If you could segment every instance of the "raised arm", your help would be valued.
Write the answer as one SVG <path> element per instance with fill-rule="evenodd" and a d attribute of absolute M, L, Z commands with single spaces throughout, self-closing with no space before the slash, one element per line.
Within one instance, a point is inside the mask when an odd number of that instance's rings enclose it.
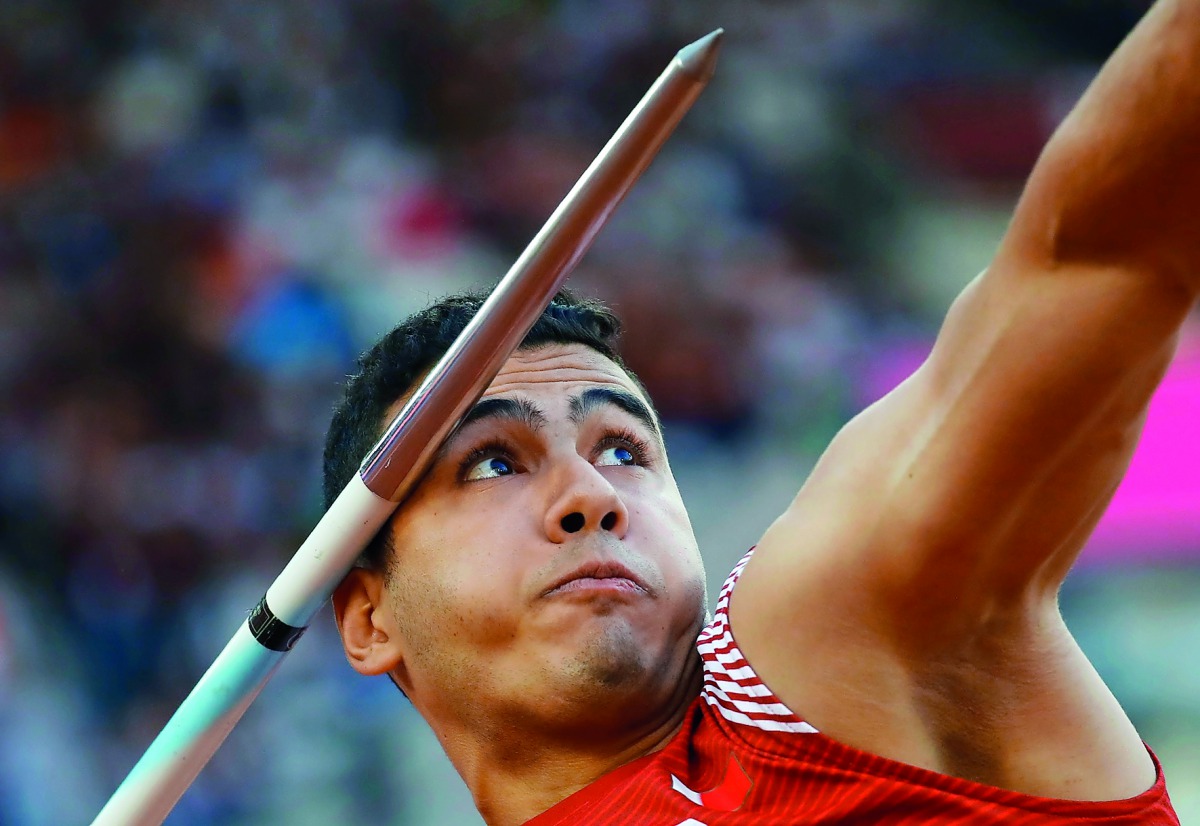
<path fill-rule="evenodd" d="M 827 719 L 852 709 L 882 732 L 874 742 L 862 726 L 845 728 L 866 747 L 888 752 L 889 724 L 899 744 L 935 716 L 913 700 L 910 715 L 876 706 L 920 696 L 947 698 L 921 681 L 932 663 L 996 660 L 979 669 L 995 678 L 1025 654 L 1036 660 L 1039 645 L 1068 652 L 1052 668 L 1077 659 L 1058 621 L 1055 600 L 1058 586 L 1114 491 L 1133 451 L 1146 406 L 1173 353 L 1177 331 L 1196 300 L 1200 279 L 1200 1 L 1165 0 L 1154 7 L 1112 57 L 1048 144 L 1034 170 L 993 263 L 955 300 L 929 359 L 907 382 L 844 427 L 788 510 L 765 535 L 735 594 L 730 616 L 743 649 L 781 696 Z M 1104 729 L 1104 718 L 1121 714 L 1106 697 L 1075 722 Z M 891 749 L 940 766 L 935 736 L 927 753 Z M 982 639 L 1016 647 L 1004 654 L 982 653 Z"/>
<path fill-rule="evenodd" d="M 992 265 L 954 302 L 930 359 L 906 386 L 855 422 L 829 456 L 831 461 L 863 462 L 860 472 L 874 476 L 883 516 L 895 525 L 881 535 L 913 547 L 901 557 L 885 552 L 897 567 L 878 569 L 889 582 L 953 583 L 951 610 L 991 607 L 996 599 L 1027 599 L 1030 589 L 1052 596 L 1116 488 L 1135 446 L 1147 403 L 1174 351 L 1176 334 L 1200 292 L 1200 3 L 1190 0 L 1159 2 L 1119 48 L 1046 147 L 1032 174 Z M 887 444 L 882 463 L 870 455 Z"/>
<path fill-rule="evenodd" d="M 996 263 L 1020 267 L 1027 263 L 1052 271 L 1069 265 L 1123 269 L 1139 277 L 1173 280 L 1193 297 L 1200 283 L 1200 222 L 1196 219 L 1200 208 L 1200 4 L 1192 0 L 1165 0 L 1156 4 L 1115 53 L 1056 132 L 1034 170 Z"/>

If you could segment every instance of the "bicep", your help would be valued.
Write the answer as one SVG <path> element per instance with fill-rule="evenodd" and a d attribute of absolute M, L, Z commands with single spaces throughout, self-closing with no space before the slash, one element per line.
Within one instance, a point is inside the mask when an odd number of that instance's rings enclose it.
<path fill-rule="evenodd" d="M 1171 356 L 1176 330 L 1189 304 L 1166 282 L 1119 270 L 1035 270 L 1006 265 L 1003 250 L 992 268 L 966 288 L 949 313 L 930 358 L 910 379 L 843 428 L 791 506 L 764 537 L 746 584 L 770 582 L 779 595 L 760 594 L 752 601 L 765 609 L 779 599 L 777 622 L 809 621 L 786 615 L 798 589 L 890 635 L 899 627 L 915 641 L 939 633 L 954 634 L 959 621 L 972 624 L 1001 604 L 1053 593 L 1117 485 L 1132 452 L 1147 403 Z"/>
<path fill-rule="evenodd" d="M 881 460 L 890 480 L 876 500 L 894 529 L 888 538 L 906 550 L 887 573 L 960 590 L 959 596 L 987 601 L 1023 597 L 1031 584 L 1053 589 L 1114 491 L 1134 449 L 1147 403 L 1173 353 L 1176 332 L 1189 304 L 1170 283 L 1123 270 L 1084 269 L 1032 270 L 1006 266 L 1002 256 L 988 273 L 971 284 L 952 308 L 930 358 L 895 397 L 880 404 L 858 430 L 864 447 L 880 437 L 893 451 Z M 849 445 L 846 453 L 856 454 L 861 446 Z"/>

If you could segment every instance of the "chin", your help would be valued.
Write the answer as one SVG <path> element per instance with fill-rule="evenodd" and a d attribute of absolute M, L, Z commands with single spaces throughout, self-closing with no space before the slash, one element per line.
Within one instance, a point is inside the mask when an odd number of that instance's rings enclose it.
<path fill-rule="evenodd" d="M 560 697 L 568 701 L 588 704 L 621 701 L 632 698 L 645 698 L 648 693 L 656 693 L 660 687 L 658 683 L 669 678 L 670 668 L 663 662 L 658 662 L 644 642 L 639 641 L 630 627 L 622 624 L 613 624 L 590 635 L 584 645 L 570 658 L 557 664 Z"/>

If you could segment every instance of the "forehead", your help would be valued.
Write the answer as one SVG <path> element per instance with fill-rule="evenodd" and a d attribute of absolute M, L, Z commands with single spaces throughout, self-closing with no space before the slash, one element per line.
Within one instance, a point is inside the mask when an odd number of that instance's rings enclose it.
<path fill-rule="evenodd" d="M 641 389 L 624 370 L 611 360 L 588 347 L 577 344 L 555 344 L 516 351 L 505 363 L 495 379 L 484 393 L 483 398 L 514 396 L 518 395 L 536 397 L 549 405 L 554 397 L 559 396 L 564 400 L 586 388 L 604 386 L 629 392 L 649 405 L 649 401 Z"/>

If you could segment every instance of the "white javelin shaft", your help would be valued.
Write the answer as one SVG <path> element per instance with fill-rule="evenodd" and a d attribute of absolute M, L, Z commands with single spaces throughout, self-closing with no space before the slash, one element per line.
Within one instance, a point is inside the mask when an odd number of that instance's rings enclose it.
<path fill-rule="evenodd" d="M 273 673 L 284 656 L 360 554 L 427 469 L 436 450 L 487 387 L 537 319 L 621 199 L 655 155 L 711 76 L 722 31 L 718 30 L 681 50 L 611 139 L 471 321 L 397 415 L 364 463 L 252 612 L 98 815 L 92 826 L 155 826 L 161 824 Z"/>

